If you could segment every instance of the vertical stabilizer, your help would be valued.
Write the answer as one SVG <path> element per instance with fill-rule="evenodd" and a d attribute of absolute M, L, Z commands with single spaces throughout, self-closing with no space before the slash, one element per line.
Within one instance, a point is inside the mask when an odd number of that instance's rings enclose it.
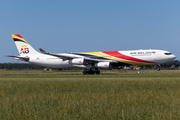
<path fill-rule="evenodd" d="M 38 52 L 20 35 L 18 34 L 12 34 L 12 38 L 13 38 L 19 53 L 21 56 L 24 56 L 32 54 L 42 54 Z"/>

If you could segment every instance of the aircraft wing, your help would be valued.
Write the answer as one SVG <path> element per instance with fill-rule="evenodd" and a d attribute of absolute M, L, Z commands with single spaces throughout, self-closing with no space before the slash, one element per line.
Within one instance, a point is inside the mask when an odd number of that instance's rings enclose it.
<path fill-rule="evenodd" d="M 63 55 L 65 54 L 61 55 L 63 54 L 57 54 L 49 53 L 40 48 L 39 49 L 41 52 L 42 53 L 53 56 L 58 57 L 64 60 L 67 60 L 75 58 L 76 57 L 71 56 L 70 54 L 68 55 L 69 54 Z"/>
<path fill-rule="evenodd" d="M 5 56 L 8 57 L 13 57 L 13 58 L 25 61 L 29 61 L 29 57 L 16 56 Z"/>
<path fill-rule="evenodd" d="M 81 58 L 78 56 L 73 56 L 73 54 L 67 54 L 69 53 L 63 54 L 57 54 L 49 53 L 40 48 L 39 49 L 41 52 L 42 53 L 53 56 L 58 57 L 64 60 L 68 60 L 76 58 Z M 103 60 L 95 59 L 88 57 L 81 56 L 85 59 L 83 60 L 86 60 L 86 64 L 88 61 L 88 63 L 92 63 L 93 61 L 93 63 L 102 62 L 115 62 L 117 61 L 107 60 Z"/>

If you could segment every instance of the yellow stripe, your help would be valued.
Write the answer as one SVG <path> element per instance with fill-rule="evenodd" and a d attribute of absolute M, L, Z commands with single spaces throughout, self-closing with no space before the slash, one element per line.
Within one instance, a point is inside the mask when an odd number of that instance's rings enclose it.
<path fill-rule="evenodd" d="M 19 37 L 14 35 L 15 34 L 12 34 L 12 38 L 16 38 L 21 40 L 27 43 L 28 45 L 29 43 L 24 39 Z"/>
<path fill-rule="evenodd" d="M 125 60 L 122 59 L 109 56 L 106 55 L 101 53 L 102 52 L 83 52 L 80 54 L 87 54 L 99 56 L 111 59 L 122 62 L 127 63 L 134 65 L 154 65 L 154 63 L 148 63 L 136 62 Z"/>
<path fill-rule="evenodd" d="M 87 54 L 99 56 L 103 57 L 107 57 L 108 56 L 99 52 L 83 52 L 80 54 Z"/>

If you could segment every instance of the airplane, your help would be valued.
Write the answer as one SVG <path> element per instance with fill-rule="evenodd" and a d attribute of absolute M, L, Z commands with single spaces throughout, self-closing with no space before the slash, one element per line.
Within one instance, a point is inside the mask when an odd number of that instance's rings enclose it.
<path fill-rule="evenodd" d="M 47 52 L 40 48 L 39 47 L 40 52 L 36 51 L 20 34 L 12 34 L 12 37 L 14 41 L 20 55 L 18 56 L 9 56 L 7 57 L 12 57 L 16 59 L 24 61 L 29 63 L 46 67 L 55 68 L 72 68 L 76 67 L 80 68 L 84 68 L 87 69 L 83 71 L 83 74 L 100 74 L 100 70 L 98 69 L 112 69 L 110 68 L 117 69 L 121 68 L 124 66 L 130 66 L 151 65 L 158 65 L 157 69 L 159 72 L 160 68 L 160 64 L 174 60 L 177 57 L 168 51 L 154 49 L 144 50 L 135 50 L 115 51 L 110 51 L 92 52 L 88 52 L 68 53 L 62 53 L 56 54 Z"/>

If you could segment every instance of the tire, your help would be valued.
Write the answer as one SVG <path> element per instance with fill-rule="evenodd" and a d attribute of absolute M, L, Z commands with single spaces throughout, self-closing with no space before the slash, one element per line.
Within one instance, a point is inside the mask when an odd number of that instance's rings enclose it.
<path fill-rule="evenodd" d="M 86 74 L 88 73 L 85 71 L 83 71 L 84 76 Z"/>
<path fill-rule="evenodd" d="M 158 68 L 157 71 L 160 71 L 160 68 Z"/>
<path fill-rule="evenodd" d="M 99 69 L 97 72 L 96 70 L 96 74 L 100 74 L 100 73 Z"/>

